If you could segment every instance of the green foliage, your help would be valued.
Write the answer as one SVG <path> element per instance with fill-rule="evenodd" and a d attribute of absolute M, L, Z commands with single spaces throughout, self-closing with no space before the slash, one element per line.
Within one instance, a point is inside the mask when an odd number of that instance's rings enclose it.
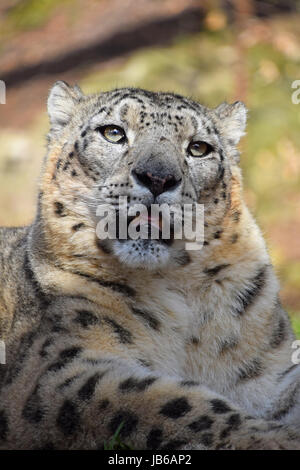
<path fill-rule="evenodd" d="M 41 26 L 46 23 L 49 18 L 55 9 L 65 3 L 68 3 L 72 0 L 22 0 L 9 10 L 6 22 L 5 28 L 7 32 L 11 31 L 12 32 L 23 30 L 30 30 Z"/>
<path fill-rule="evenodd" d="M 104 443 L 104 450 L 133 450 L 133 447 L 130 446 L 122 442 L 121 438 L 120 437 L 120 432 L 125 422 L 121 422 L 121 423 L 118 427 L 115 433 L 109 441 Z"/>
<path fill-rule="evenodd" d="M 295 332 L 298 339 L 300 339 L 300 318 L 298 317 L 291 316 L 293 317 L 291 317 L 292 321 L 292 324 Z"/>

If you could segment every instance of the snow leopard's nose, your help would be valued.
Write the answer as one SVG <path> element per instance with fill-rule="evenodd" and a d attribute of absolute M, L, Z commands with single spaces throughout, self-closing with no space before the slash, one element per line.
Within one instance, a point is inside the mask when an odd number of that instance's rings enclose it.
<path fill-rule="evenodd" d="M 134 181 L 150 191 L 156 197 L 168 191 L 175 190 L 180 184 L 183 176 L 180 165 L 181 154 L 173 143 L 166 139 L 163 140 L 158 137 L 154 143 L 152 137 L 147 139 L 139 140 L 130 153 L 130 160 L 136 162 L 132 168 L 131 175 Z"/>
<path fill-rule="evenodd" d="M 146 187 L 151 191 L 154 196 L 157 196 L 169 190 L 175 189 L 180 183 L 181 179 L 175 177 L 175 175 L 167 174 L 153 173 L 149 171 L 139 171 L 137 168 L 132 171 L 133 178 L 134 177 L 138 183 Z"/>

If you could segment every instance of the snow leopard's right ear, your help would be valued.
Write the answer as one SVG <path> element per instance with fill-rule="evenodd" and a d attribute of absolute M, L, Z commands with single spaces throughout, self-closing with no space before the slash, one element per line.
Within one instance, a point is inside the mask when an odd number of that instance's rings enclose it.
<path fill-rule="evenodd" d="M 72 87 L 63 81 L 57 81 L 51 89 L 48 98 L 47 105 L 48 109 L 48 113 L 51 125 L 51 131 L 56 133 L 60 131 L 65 125 L 69 123 L 74 113 L 75 107 L 82 99 L 84 96 L 80 88 L 76 85 Z"/>

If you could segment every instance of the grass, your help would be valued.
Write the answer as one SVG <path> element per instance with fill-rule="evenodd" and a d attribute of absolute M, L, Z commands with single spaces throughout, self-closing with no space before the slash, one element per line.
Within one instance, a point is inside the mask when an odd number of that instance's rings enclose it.
<path fill-rule="evenodd" d="M 133 447 L 124 443 L 121 439 L 120 437 L 120 433 L 123 427 L 124 423 L 125 422 L 121 422 L 112 438 L 109 439 L 109 441 L 104 443 L 104 450 L 133 450 Z"/>

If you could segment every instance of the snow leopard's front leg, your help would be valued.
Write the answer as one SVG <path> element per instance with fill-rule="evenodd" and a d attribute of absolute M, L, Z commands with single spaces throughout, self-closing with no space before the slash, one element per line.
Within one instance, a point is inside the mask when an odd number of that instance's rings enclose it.
<path fill-rule="evenodd" d="M 45 369 L 27 391 L 18 390 L 15 392 L 26 394 L 25 406 L 19 410 L 14 407 L 14 400 L 2 407 L 1 416 L 2 427 L 1 442 L 2 448 L 43 448 L 90 449 L 103 448 L 104 443 L 109 441 L 119 428 L 120 440 L 136 449 L 167 449 L 194 448 L 275 449 L 297 448 L 300 444 L 300 437 L 284 426 L 251 418 L 225 399 L 195 383 L 151 374 L 144 368 L 119 358 L 90 355 L 90 351 L 69 348 L 61 351 L 59 357 Z"/>

